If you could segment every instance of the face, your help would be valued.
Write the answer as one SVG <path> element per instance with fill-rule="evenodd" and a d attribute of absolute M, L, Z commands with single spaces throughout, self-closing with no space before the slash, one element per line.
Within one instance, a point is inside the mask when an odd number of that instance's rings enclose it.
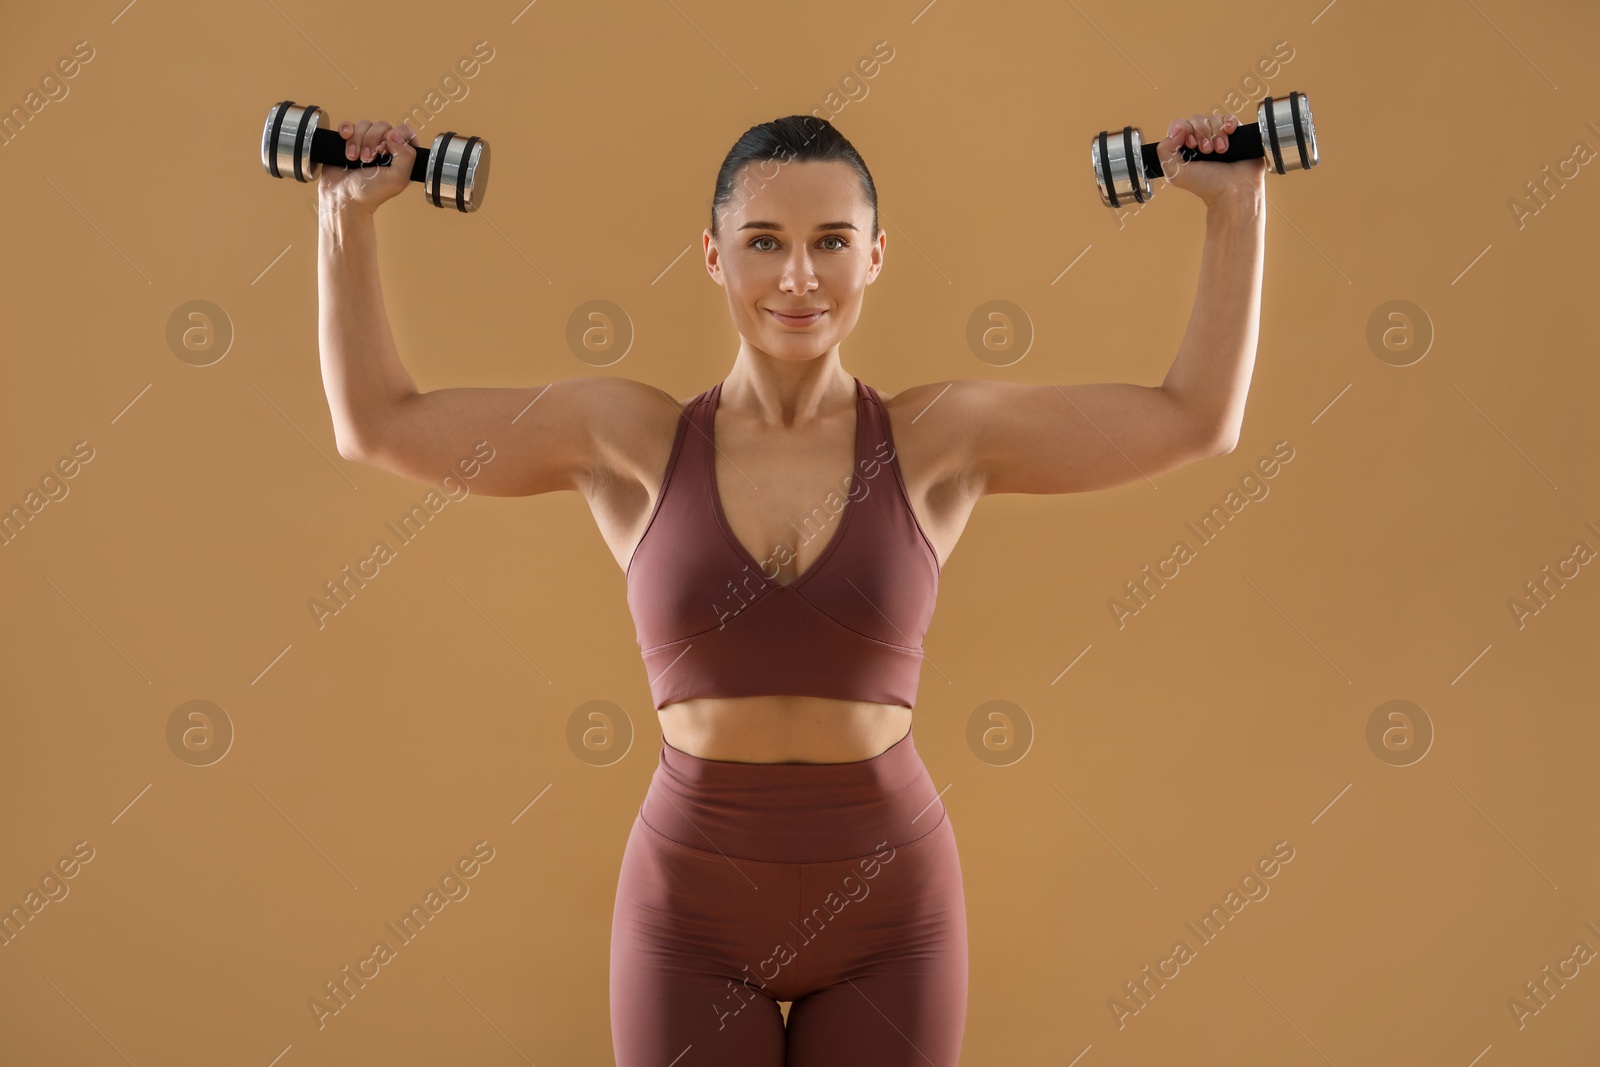
<path fill-rule="evenodd" d="M 744 166 L 735 196 L 719 209 L 717 238 L 707 228 L 702 236 L 708 272 L 727 292 L 731 315 L 746 345 L 779 360 L 808 360 L 832 351 L 852 329 L 859 316 L 865 289 L 880 272 L 887 234 L 871 237 L 872 213 L 853 166 L 839 161 L 780 164 L 777 160 Z M 782 312 L 821 311 L 813 317 L 780 317 Z"/>

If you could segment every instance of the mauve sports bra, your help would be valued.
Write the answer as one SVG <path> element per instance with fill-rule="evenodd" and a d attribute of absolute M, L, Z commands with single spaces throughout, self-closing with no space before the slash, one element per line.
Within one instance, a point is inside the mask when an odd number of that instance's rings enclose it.
<path fill-rule="evenodd" d="M 790 561 L 797 544 L 778 546 L 758 560 L 734 537 L 716 487 L 712 430 L 722 382 L 687 402 L 655 506 L 626 571 L 627 596 L 656 709 L 692 698 L 795 694 L 914 707 L 923 657 L 922 640 L 934 610 L 940 564 L 912 509 L 893 445 L 888 414 L 877 392 L 857 379 L 855 460 L 849 490 L 832 490 L 794 530 L 798 542 L 829 537 L 817 558 L 789 585 L 773 581 L 778 563 Z"/>

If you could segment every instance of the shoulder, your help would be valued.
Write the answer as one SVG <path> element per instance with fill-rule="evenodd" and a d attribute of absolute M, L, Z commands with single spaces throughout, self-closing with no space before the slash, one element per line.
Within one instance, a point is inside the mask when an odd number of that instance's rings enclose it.
<path fill-rule="evenodd" d="M 948 439 L 954 444 L 976 433 L 990 416 L 1005 405 L 1008 391 L 1020 388 L 1012 383 L 981 379 L 947 379 L 939 381 L 908 386 L 893 394 L 879 390 L 879 395 L 892 420 L 895 432 Z"/>
<path fill-rule="evenodd" d="M 947 379 L 905 387 L 891 394 L 883 390 L 876 390 L 890 421 L 896 451 L 903 454 L 933 482 L 965 478 L 972 468 L 978 436 L 989 412 L 994 410 L 999 394 L 995 388 L 1011 384 L 981 379 Z"/>
<path fill-rule="evenodd" d="M 569 397 L 587 406 L 613 407 L 631 414 L 645 415 L 647 411 L 666 401 L 670 405 L 676 404 L 680 410 L 702 393 L 680 399 L 658 386 L 628 378 L 597 375 L 568 379 L 559 382 Z"/>
<path fill-rule="evenodd" d="M 656 386 L 627 378 L 594 376 L 561 383 L 567 386 L 565 399 L 579 411 L 590 433 L 596 460 L 595 478 L 602 482 L 630 481 L 650 485 L 658 482 L 691 404 L 705 396 L 709 389 L 681 399 Z"/>
<path fill-rule="evenodd" d="M 649 434 L 664 427 L 671 430 L 694 402 L 706 396 L 710 389 L 682 399 L 657 386 L 636 380 L 618 377 L 591 376 L 559 382 L 564 393 L 557 399 L 573 408 L 595 427 L 597 433 L 625 436 L 637 432 Z"/>
<path fill-rule="evenodd" d="M 942 405 L 947 409 L 969 416 L 1001 400 L 1007 390 L 1018 388 L 1011 383 L 986 379 L 952 378 L 904 387 L 895 393 L 873 386 L 883 402 L 898 418 L 902 412 L 909 412 L 907 419 L 916 418 L 919 423 L 923 420 L 919 417 L 924 411 L 931 412 L 935 404 Z"/>

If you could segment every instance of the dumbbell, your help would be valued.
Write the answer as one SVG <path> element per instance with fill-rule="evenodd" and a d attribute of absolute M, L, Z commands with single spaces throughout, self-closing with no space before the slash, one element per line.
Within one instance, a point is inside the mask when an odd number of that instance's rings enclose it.
<path fill-rule="evenodd" d="M 1196 148 L 1180 145 L 1179 156 L 1184 162 L 1199 161 L 1228 162 L 1267 156 L 1269 168 L 1279 175 L 1292 170 L 1308 170 L 1318 163 L 1318 153 L 1310 106 L 1306 95 L 1293 91 L 1286 97 L 1265 97 L 1258 106 L 1256 123 L 1240 125 L 1230 134 L 1226 151 L 1205 153 Z M 1118 207 L 1128 200 L 1145 203 L 1154 195 L 1153 179 L 1164 177 L 1156 145 L 1143 145 L 1139 128 L 1125 126 L 1119 135 L 1103 131 L 1091 141 L 1092 161 L 1100 198 L 1107 207 Z M 1131 160 L 1139 160 L 1141 165 L 1131 166 Z"/>
<path fill-rule="evenodd" d="M 262 164 L 269 176 L 307 182 L 317 180 L 322 164 L 350 169 L 390 165 L 393 155 L 380 151 L 369 163 L 345 158 L 346 140 L 335 130 L 324 126 L 325 113 L 315 105 L 301 106 L 287 100 L 271 107 L 265 122 L 262 139 Z M 417 148 L 409 180 L 422 183 L 426 201 L 436 207 L 453 207 L 464 213 L 480 209 L 489 178 L 489 144 L 482 139 L 445 131 L 436 135 L 430 148 Z"/>

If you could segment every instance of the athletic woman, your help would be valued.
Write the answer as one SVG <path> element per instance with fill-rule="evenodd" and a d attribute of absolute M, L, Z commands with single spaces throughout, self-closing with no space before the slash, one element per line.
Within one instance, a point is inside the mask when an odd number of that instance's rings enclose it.
<path fill-rule="evenodd" d="M 373 212 L 407 186 L 415 151 L 409 128 L 362 120 L 342 127 L 349 154 L 393 153 L 392 167 L 321 172 L 318 341 L 339 453 L 426 484 L 490 441 L 498 457 L 475 475 L 474 490 L 496 496 L 579 490 L 626 578 L 627 594 L 664 743 L 622 856 L 612 924 L 609 983 L 612 1040 L 618 1067 L 956 1065 L 967 1003 L 967 936 L 961 873 L 951 821 L 911 738 L 912 709 L 940 571 L 980 497 L 995 493 L 1068 493 L 1116 486 L 1234 448 L 1256 350 L 1264 238 L 1264 160 L 1195 166 L 1179 163 L 1179 145 L 1222 151 L 1236 119 L 1175 119 L 1158 150 L 1172 184 L 1202 198 L 1208 213 L 1196 302 L 1174 362 L 1160 386 L 1102 383 L 1061 387 L 958 378 L 882 394 L 843 369 L 840 351 L 885 260 L 874 183 L 860 155 L 829 122 L 795 115 L 748 129 L 719 170 L 702 261 L 725 295 L 742 343 L 724 380 L 684 402 L 622 376 L 582 376 L 529 387 L 417 390 L 397 354 L 382 303 Z"/>

